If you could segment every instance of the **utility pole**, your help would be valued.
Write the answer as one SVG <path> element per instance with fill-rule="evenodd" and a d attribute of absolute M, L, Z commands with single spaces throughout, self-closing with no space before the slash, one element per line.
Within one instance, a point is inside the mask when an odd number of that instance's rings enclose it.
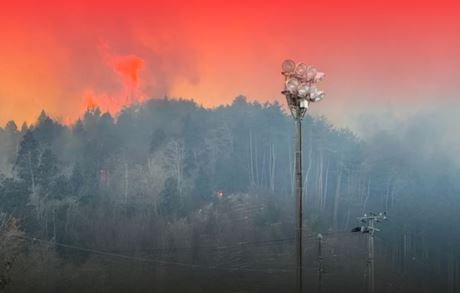
<path fill-rule="evenodd" d="M 368 293 L 375 293 L 375 287 L 374 256 L 374 236 L 375 232 L 379 232 L 381 230 L 375 227 L 375 223 L 379 223 L 383 220 L 387 220 L 386 213 L 379 213 L 378 215 L 374 213 L 370 213 L 368 214 L 364 214 L 364 216 L 357 219 L 363 224 L 361 227 L 352 228 L 352 232 L 359 232 L 363 233 L 368 234 L 368 263 L 367 261 L 368 267 Z"/>
<path fill-rule="evenodd" d="M 322 275 L 323 271 L 322 262 L 323 259 L 322 254 L 322 241 L 323 237 L 322 234 L 318 234 L 317 236 L 318 246 L 318 293 L 322 293 Z"/>
<path fill-rule="evenodd" d="M 324 98 L 324 93 L 316 88 L 314 84 L 320 81 L 324 78 L 324 73 L 317 71 L 314 67 L 301 63 L 296 64 L 293 60 L 285 60 L 282 64 L 282 73 L 285 78 L 284 90 L 282 92 L 286 97 L 290 111 L 296 123 L 296 149 L 295 172 L 295 185 L 296 221 L 296 288 L 298 293 L 302 293 L 303 288 L 302 281 L 303 258 L 302 237 L 302 220 L 303 218 L 302 211 L 302 153 L 301 122 L 308 109 L 310 102 L 318 102 Z"/>
<path fill-rule="evenodd" d="M 375 230 L 374 225 L 374 219 L 370 217 L 369 222 L 369 227 L 368 246 L 368 264 L 369 284 L 369 291 L 370 293 L 374 293 L 375 292 L 374 271 L 374 234 Z"/>

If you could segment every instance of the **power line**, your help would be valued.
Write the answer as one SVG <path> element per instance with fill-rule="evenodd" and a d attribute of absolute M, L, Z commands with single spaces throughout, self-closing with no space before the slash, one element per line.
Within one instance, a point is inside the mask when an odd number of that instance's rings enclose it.
<path fill-rule="evenodd" d="M 40 239 L 35 237 L 23 236 L 16 236 L 21 238 L 37 243 L 60 247 L 77 251 L 87 252 L 99 255 L 110 257 L 130 260 L 134 261 L 156 263 L 162 265 L 173 265 L 192 268 L 197 268 L 217 270 L 237 271 L 275 273 L 281 272 L 279 273 L 293 272 L 293 270 L 279 269 L 272 269 L 262 270 L 237 267 L 231 267 L 213 266 L 187 263 L 172 261 L 168 261 L 155 258 L 142 257 L 124 254 L 117 252 L 96 249 L 58 242 Z M 285 238 L 257 241 L 249 241 L 239 242 L 235 245 L 217 246 L 178 247 L 164 248 L 156 248 L 148 251 L 169 251 L 180 250 L 203 249 L 208 249 L 218 251 L 234 249 L 242 247 L 265 247 L 275 245 L 280 245 L 294 241 L 294 237 L 289 238 Z M 345 232 L 331 232 L 325 233 L 322 235 L 331 235 L 342 234 Z M 315 235 L 309 235 L 304 237 L 304 240 L 315 238 Z"/>
<path fill-rule="evenodd" d="M 44 240 L 32 237 L 24 236 L 17 236 L 25 239 L 32 241 L 36 243 L 45 244 L 52 246 L 57 246 L 73 250 L 85 252 L 111 257 L 130 260 L 134 261 L 143 262 L 154 263 L 162 265 L 171 265 L 192 268 L 216 270 L 222 270 L 231 272 L 235 271 L 244 272 L 271 273 L 285 273 L 292 272 L 292 270 L 280 269 L 275 269 L 271 268 L 266 270 L 252 269 L 236 267 L 211 266 L 196 264 L 186 263 L 170 261 L 166 261 L 157 259 L 134 256 L 100 250 L 83 247 L 57 242 Z"/>

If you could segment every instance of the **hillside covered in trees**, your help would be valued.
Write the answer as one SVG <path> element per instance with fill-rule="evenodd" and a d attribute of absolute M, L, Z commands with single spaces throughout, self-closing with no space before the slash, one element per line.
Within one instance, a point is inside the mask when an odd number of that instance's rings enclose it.
<path fill-rule="evenodd" d="M 280 292 L 294 285 L 294 201 L 293 194 L 294 160 L 294 124 L 278 103 L 251 103 L 238 96 L 231 105 L 205 109 L 188 100 L 155 99 L 126 108 L 115 118 L 94 108 L 88 110 L 81 119 L 69 126 L 63 125 L 42 113 L 34 125 L 19 127 L 12 121 L 0 129 L 0 219 L 1 255 L 5 261 L 0 264 L 0 289 L 18 292 Z M 349 233 L 358 223 L 356 218 L 369 211 L 386 211 L 390 221 L 381 224 L 377 239 L 376 282 L 379 292 L 458 292 L 460 288 L 460 227 L 456 224 L 460 219 L 460 167 L 448 154 L 430 149 L 418 138 L 423 137 L 424 126 L 417 123 L 407 126 L 398 134 L 381 131 L 363 140 L 348 130 L 335 128 L 323 117 L 306 116 L 303 125 L 304 211 L 306 253 L 305 286 L 313 291 L 317 286 L 317 233 L 324 234 L 324 292 L 365 291 L 366 257 L 366 235 Z"/>

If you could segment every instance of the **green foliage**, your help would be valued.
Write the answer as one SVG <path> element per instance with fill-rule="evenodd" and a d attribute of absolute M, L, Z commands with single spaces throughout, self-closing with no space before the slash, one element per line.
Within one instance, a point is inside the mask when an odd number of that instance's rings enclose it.
<path fill-rule="evenodd" d="M 236 243 L 262 237 L 291 237 L 294 209 L 293 197 L 294 127 L 292 120 L 278 103 L 261 104 L 239 96 L 229 105 L 207 110 L 190 101 L 164 99 L 152 100 L 125 108 L 116 118 L 96 108 L 88 111 L 72 126 L 63 126 L 42 112 L 35 126 L 23 127 L 20 133 L 13 121 L 0 130 L 0 186 L 1 209 L 19 219 L 28 234 L 51 240 L 116 251 L 130 249 L 147 254 L 149 249 L 170 243 L 179 246 L 193 245 L 193 260 L 212 261 L 202 254 L 199 245 Z M 452 160 L 440 154 L 425 156 L 423 151 L 393 133 L 383 132 L 365 141 L 360 140 L 349 130 L 336 128 L 323 117 L 307 116 L 303 123 L 303 150 L 305 226 L 310 232 L 346 231 L 357 223 L 353 220 L 367 210 L 387 211 L 392 220 L 382 234 L 389 248 L 385 256 L 395 260 L 398 269 L 401 262 L 402 239 L 406 239 L 406 254 L 418 257 L 435 256 L 429 274 L 440 276 L 443 272 L 437 264 L 460 257 L 459 247 L 452 244 L 460 241 L 460 230 L 452 226 L 449 233 L 444 233 L 444 224 L 459 220 L 460 197 L 459 168 Z M 76 254 L 60 246 L 58 256 L 79 265 L 92 260 L 89 252 Z M 412 141 L 419 138 L 420 128 L 407 131 Z M 418 264 L 411 262 L 414 273 Z"/>
<path fill-rule="evenodd" d="M 168 178 L 165 182 L 164 188 L 160 194 L 160 210 L 162 215 L 166 217 L 176 217 L 182 215 L 182 205 L 180 197 L 176 179 L 172 178 Z"/>
<path fill-rule="evenodd" d="M 15 166 L 15 170 L 17 174 L 19 179 L 24 181 L 29 187 L 35 184 L 36 177 L 38 174 L 39 165 L 40 161 L 40 152 L 38 143 L 33 134 L 29 129 L 25 134 L 20 144 L 19 151 L 16 160 Z"/>

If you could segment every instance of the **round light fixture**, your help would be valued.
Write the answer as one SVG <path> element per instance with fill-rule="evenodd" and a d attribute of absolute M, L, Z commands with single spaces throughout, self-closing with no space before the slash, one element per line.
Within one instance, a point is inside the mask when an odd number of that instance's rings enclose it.
<path fill-rule="evenodd" d="M 325 94 L 323 91 L 316 91 L 315 95 L 311 95 L 310 98 L 311 101 L 314 102 L 318 102 L 322 100 L 324 98 Z"/>
<path fill-rule="evenodd" d="M 289 78 L 286 82 L 286 89 L 291 93 L 296 93 L 300 83 L 298 79 L 294 78 Z"/>
<path fill-rule="evenodd" d="M 308 84 L 306 83 L 301 83 L 298 88 L 297 90 L 299 98 L 300 97 L 306 97 L 308 95 L 310 88 Z"/>
<path fill-rule="evenodd" d="M 317 82 L 321 81 L 325 76 L 325 73 L 321 72 L 317 72 L 314 78 L 314 81 Z"/>
<path fill-rule="evenodd" d="M 306 73 L 308 68 L 306 64 L 302 63 L 298 63 L 295 69 L 295 71 L 296 75 L 301 77 L 302 76 Z"/>
<path fill-rule="evenodd" d="M 282 67 L 282 72 L 285 74 L 293 73 L 296 67 L 294 60 L 288 59 L 284 61 L 283 60 Z"/>
<path fill-rule="evenodd" d="M 317 69 L 315 67 L 311 66 L 307 69 L 307 80 L 313 80 L 315 77 L 317 73 Z"/>

